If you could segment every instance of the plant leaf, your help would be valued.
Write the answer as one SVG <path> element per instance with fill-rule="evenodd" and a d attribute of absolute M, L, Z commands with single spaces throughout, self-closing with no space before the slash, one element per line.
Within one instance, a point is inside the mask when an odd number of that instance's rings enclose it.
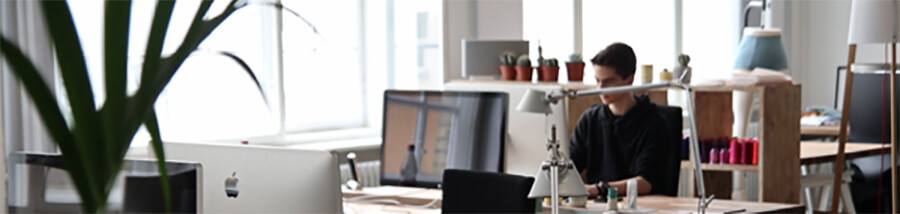
<path fill-rule="evenodd" d="M 123 157 L 119 152 L 120 148 L 127 147 L 130 143 L 120 136 L 123 132 L 120 130 L 126 95 L 127 73 L 129 24 L 132 0 L 107 0 L 105 4 L 104 34 L 105 76 L 106 98 L 103 110 L 100 114 L 103 118 L 105 145 L 101 147 L 105 152 L 108 159 L 106 164 L 112 169 L 117 171 L 120 164 L 116 164 Z M 108 184 L 107 189 L 113 186 Z M 115 171 L 110 175 L 116 175 Z"/>
<path fill-rule="evenodd" d="M 168 27 L 176 1 L 172 0 L 173 1 L 159 1 L 157 4 L 149 35 L 142 68 L 141 81 L 144 86 L 143 82 L 154 82 L 155 75 L 158 71 L 161 57 L 161 53 L 163 48 Z"/>
<path fill-rule="evenodd" d="M 21 81 L 23 86 L 31 97 L 37 109 L 45 128 L 47 129 L 53 140 L 60 148 L 63 154 L 63 164 L 79 191 L 78 192 L 84 205 L 82 209 L 89 210 L 96 210 L 97 202 L 94 201 L 93 190 L 88 179 L 87 172 L 83 167 L 86 162 L 82 154 L 78 151 L 78 147 L 75 143 L 74 137 L 68 128 L 65 120 L 62 115 L 55 97 L 51 92 L 45 81 L 38 72 L 32 61 L 26 57 L 20 49 L 9 41 L 6 37 L 0 36 L 0 51 L 15 75 Z"/>
<path fill-rule="evenodd" d="M 94 98 L 87 72 L 84 55 L 80 43 L 67 2 L 63 1 L 40 1 L 51 37 L 65 88 L 72 111 L 74 120 L 75 150 L 69 152 L 81 153 L 87 178 L 92 194 L 94 202 L 101 206 L 105 205 L 108 192 L 103 190 L 106 183 L 111 182 L 106 179 L 108 175 L 115 172 L 104 164 L 107 158 L 102 151 L 102 145 L 99 153 L 93 149 L 102 144 L 102 128 L 98 119 Z M 82 206 L 86 209 L 94 205 Z M 84 210 L 88 212 L 93 212 L 96 210 Z"/>
<path fill-rule="evenodd" d="M 307 20 L 307 19 L 297 12 L 289 8 L 284 6 L 283 4 L 275 2 L 267 2 L 261 4 L 265 5 L 272 6 L 276 8 L 277 9 L 283 10 L 288 12 L 296 17 L 300 18 L 315 34 L 320 35 L 321 35 L 318 31 L 314 24 Z"/>
<path fill-rule="evenodd" d="M 257 77 L 251 68 L 244 60 L 233 53 L 225 51 L 212 51 L 212 52 L 226 57 L 234 61 L 240 65 L 243 70 L 247 73 L 255 84 L 260 93 L 267 106 L 268 104 L 268 100 L 260 83 Z"/>
<path fill-rule="evenodd" d="M 144 123 L 149 133 L 151 134 L 152 140 L 151 140 L 153 148 L 157 161 L 158 170 L 160 174 L 160 181 L 164 199 L 165 209 L 167 213 L 171 212 L 170 186 L 167 166 L 165 160 L 165 153 L 161 139 L 157 118 L 155 112 L 152 108 L 145 119 Z"/>

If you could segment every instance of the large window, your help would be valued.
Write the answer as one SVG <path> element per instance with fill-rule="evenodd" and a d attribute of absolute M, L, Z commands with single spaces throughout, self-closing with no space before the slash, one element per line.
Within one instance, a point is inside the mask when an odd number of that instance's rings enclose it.
<path fill-rule="evenodd" d="M 300 14 L 303 18 L 261 4 L 277 0 L 250 1 L 251 5 L 236 12 L 218 28 L 182 66 L 155 105 L 164 139 L 197 141 L 242 139 L 269 136 L 299 135 L 343 130 L 365 130 L 359 134 L 376 136 L 380 127 L 382 90 L 389 88 L 437 88 L 442 81 L 439 46 L 440 36 L 440 0 L 417 1 L 395 0 L 339 0 L 323 1 L 301 0 L 282 1 L 284 5 Z M 103 1 L 69 1 L 87 58 L 91 78 L 98 105 L 104 102 L 103 87 L 102 41 Z M 129 90 L 136 90 L 150 22 L 156 2 L 150 1 L 135 1 L 132 8 L 129 59 Z M 164 48 L 164 54 L 172 53 L 182 40 L 200 1 L 179 1 L 176 5 Z M 247 62 L 259 79 L 268 103 L 238 64 L 214 52 L 225 51 L 238 55 Z M 215 1 L 209 13 L 213 15 L 221 11 L 229 1 Z M 140 133 L 135 139 L 136 144 L 146 143 L 149 137 Z M 304 19 L 316 27 L 308 26 Z"/>

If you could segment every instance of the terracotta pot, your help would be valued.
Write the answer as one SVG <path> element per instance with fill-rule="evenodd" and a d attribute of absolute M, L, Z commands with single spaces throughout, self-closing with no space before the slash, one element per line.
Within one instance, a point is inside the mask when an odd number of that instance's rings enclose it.
<path fill-rule="evenodd" d="M 532 78 L 532 72 L 533 68 L 529 66 L 517 66 L 515 67 L 516 71 L 516 79 L 519 81 L 526 81 L 530 82 Z"/>
<path fill-rule="evenodd" d="M 568 78 L 569 82 L 575 81 L 579 82 L 583 81 L 585 63 L 581 62 L 582 63 L 566 63 Z"/>
<path fill-rule="evenodd" d="M 558 81 L 559 67 L 541 66 L 540 69 L 540 81 L 551 82 L 556 82 Z"/>
<path fill-rule="evenodd" d="M 501 75 L 501 79 L 504 80 L 510 81 L 511 80 L 515 80 L 516 76 L 516 73 L 515 66 L 508 65 L 508 66 L 501 65 L 500 67 Z"/>

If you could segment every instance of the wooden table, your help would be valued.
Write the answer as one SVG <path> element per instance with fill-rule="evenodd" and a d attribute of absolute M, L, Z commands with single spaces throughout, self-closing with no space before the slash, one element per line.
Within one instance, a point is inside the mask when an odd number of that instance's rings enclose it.
<path fill-rule="evenodd" d="M 802 213 L 805 209 L 801 204 L 790 204 L 742 201 L 736 201 L 720 199 L 715 199 L 709 206 L 706 211 L 714 213 L 717 212 L 729 212 L 744 209 L 743 213 Z M 651 195 L 649 196 L 642 196 L 638 198 L 637 203 L 638 211 L 646 211 L 651 213 L 670 212 L 680 213 L 685 212 L 696 212 L 697 204 L 697 198 L 673 197 L 669 196 Z M 587 205 L 582 208 L 563 205 L 560 209 L 565 210 L 588 211 L 595 212 L 607 210 L 607 204 L 589 201 Z M 624 200 L 618 204 L 620 208 L 625 206 Z M 549 211 L 549 203 L 542 207 Z"/>
<path fill-rule="evenodd" d="M 345 212 L 359 213 L 372 211 L 377 212 L 412 212 L 416 213 L 427 212 L 439 212 L 442 198 L 442 191 L 438 189 L 428 189 L 404 187 L 384 186 L 366 188 L 356 191 L 344 189 L 343 194 L 345 202 Z M 771 212 L 775 213 L 796 212 L 804 212 L 804 206 L 797 204 L 765 203 L 726 200 L 713 200 L 707 211 L 714 212 L 734 211 L 740 209 L 746 209 L 746 212 L 757 213 Z M 697 199 L 654 195 L 638 197 L 638 208 L 651 209 L 663 212 L 685 212 L 696 211 Z M 579 211 L 604 211 L 607 205 L 596 203 L 590 200 L 586 206 L 581 208 L 562 205 L 560 209 Z M 395 200 L 408 205 L 422 205 L 438 199 L 433 207 L 429 208 L 392 205 L 383 203 L 378 203 L 378 199 L 384 199 Z M 549 206 L 544 206 L 544 209 L 549 209 Z"/>
<path fill-rule="evenodd" d="M 800 153 L 801 159 L 801 164 L 805 165 L 832 162 L 836 160 L 838 143 L 834 142 L 803 141 L 801 144 L 801 149 Z M 855 143 L 847 142 L 845 145 L 845 159 L 851 159 L 873 155 L 880 154 L 884 150 L 888 155 L 890 146 L 886 144 L 883 148 L 881 144 L 873 143 Z"/>
<path fill-rule="evenodd" d="M 800 129 L 800 134 L 802 135 L 817 136 L 832 136 L 836 137 L 838 136 L 840 131 L 839 130 L 840 126 L 801 126 Z M 849 133 L 849 128 L 848 131 Z"/>

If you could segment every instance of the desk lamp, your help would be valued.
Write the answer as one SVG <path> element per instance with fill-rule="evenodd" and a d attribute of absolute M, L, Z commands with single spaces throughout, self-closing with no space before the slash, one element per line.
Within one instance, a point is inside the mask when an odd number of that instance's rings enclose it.
<path fill-rule="evenodd" d="M 844 94 L 842 116 L 840 125 L 838 155 L 835 163 L 843 163 L 845 159 L 845 147 L 847 135 L 846 130 L 849 116 L 853 77 L 852 71 L 855 60 L 856 49 L 858 44 L 891 44 L 890 81 L 890 110 L 891 174 L 891 205 L 893 213 L 898 213 L 897 196 L 897 180 L 896 123 L 896 73 L 896 45 L 900 31 L 898 24 L 898 9 L 900 9 L 900 2 L 893 0 L 854 0 L 851 6 L 850 23 L 848 35 L 849 51 Z M 834 187 L 839 186 L 844 168 L 844 164 L 834 164 Z M 832 213 L 837 211 L 841 188 L 834 188 L 831 209 Z"/>
<path fill-rule="evenodd" d="M 550 106 L 567 97 L 571 98 L 583 96 L 639 91 L 657 88 L 665 88 L 674 87 L 683 89 L 687 99 L 686 106 L 689 113 L 689 118 L 691 129 L 691 135 L 690 140 L 691 144 L 695 175 L 697 179 L 699 197 L 698 202 L 698 212 L 702 214 L 715 196 L 706 197 L 705 189 L 700 162 L 699 147 L 693 108 L 692 89 L 687 85 L 668 82 L 633 86 L 627 86 L 575 91 L 554 90 L 549 93 L 543 91 L 528 89 L 517 107 L 517 111 L 548 114 L 552 111 Z M 583 182 L 572 161 L 559 152 L 559 145 L 556 139 L 555 124 L 551 130 L 551 136 L 547 145 L 549 152 L 548 159 L 544 161 L 538 171 L 533 185 L 528 197 L 533 198 L 550 196 L 552 201 L 552 213 L 558 214 L 558 197 L 563 196 L 583 196 L 588 195 Z M 563 177 L 560 180 L 560 173 Z"/>

